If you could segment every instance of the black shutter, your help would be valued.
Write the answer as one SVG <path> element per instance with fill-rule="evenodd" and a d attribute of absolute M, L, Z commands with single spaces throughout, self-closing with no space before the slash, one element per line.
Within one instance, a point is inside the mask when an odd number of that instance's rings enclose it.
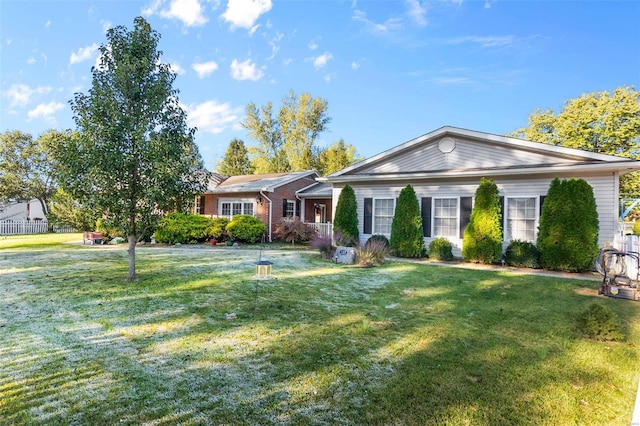
<path fill-rule="evenodd" d="M 464 235 L 464 231 L 469 223 L 472 209 L 473 197 L 460 197 L 460 229 L 459 227 L 460 235 L 461 239 Z"/>
<path fill-rule="evenodd" d="M 363 234 L 372 234 L 373 205 L 373 198 L 364 198 L 364 223 Z"/>
<path fill-rule="evenodd" d="M 431 237 L 431 215 L 432 197 L 422 197 L 421 200 L 421 214 L 423 231 L 424 237 Z"/>
<path fill-rule="evenodd" d="M 283 199 L 282 217 L 287 217 L 287 199 Z"/>
<path fill-rule="evenodd" d="M 294 216 L 296 216 L 299 218 L 301 218 L 301 214 L 300 210 L 301 206 L 300 200 L 296 200 L 295 207 L 295 212 Z"/>
<path fill-rule="evenodd" d="M 503 240 L 504 242 L 505 234 L 504 230 L 505 218 L 505 200 L 504 196 L 500 196 L 499 198 L 500 206 L 500 228 L 503 236 Z"/>
<path fill-rule="evenodd" d="M 542 216 L 543 206 L 546 196 L 547 195 L 541 195 L 539 198 L 539 216 Z"/>
<path fill-rule="evenodd" d="M 198 213 L 204 215 L 205 213 L 205 196 L 200 196 L 199 211 Z"/>

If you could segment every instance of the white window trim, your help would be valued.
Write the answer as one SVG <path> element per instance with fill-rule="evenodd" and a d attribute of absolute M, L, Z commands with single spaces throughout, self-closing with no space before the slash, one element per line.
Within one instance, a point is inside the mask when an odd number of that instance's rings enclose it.
<path fill-rule="evenodd" d="M 380 233 L 376 232 L 376 203 L 380 200 L 392 200 L 393 204 L 393 207 L 394 215 L 392 215 L 392 221 L 395 214 L 395 211 L 397 199 L 394 197 L 381 197 L 377 198 L 373 198 L 372 211 L 372 220 L 371 229 L 372 235 L 375 234 L 379 234 L 387 236 L 390 236 L 390 232 L 388 233 Z"/>
<path fill-rule="evenodd" d="M 291 205 L 293 206 L 292 211 L 293 209 L 293 214 L 292 216 L 284 216 L 287 217 L 291 217 L 291 218 L 295 217 L 299 217 L 300 216 L 296 214 L 296 200 L 294 200 L 286 199 L 287 205 L 287 210 L 289 210 L 289 206 Z M 287 211 L 283 212 L 286 215 Z"/>
<path fill-rule="evenodd" d="M 244 214 L 244 204 L 249 203 L 253 205 L 253 215 L 255 218 L 257 211 L 257 203 L 255 199 L 255 198 L 245 197 L 241 198 L 218 198 L 218 217 L 224 217 L 232 219 L 233 215 L 222 215 L 222 203 L 242 203 L 242 214 Z"/>
<path fill-rule="evenodd" d="M 540 195 L 525 195 L 512 195 L 504 197 L 504 212 L 502 220 L 503 220 L 504 240 L 507 241 L 512 241 L 514 240 L 511 235 L 506 235 L 509 233 L 508 220 L 508 215 L 509 211 L 508 208 L 510 199 L 529 199 L 533 198 L 535 203 L 534 210 L 534 239 L 527 242 L 535 243 L 538 235 L 538 231 L 540 214 Z"/>
<path fill-rule="evenodd" d="M 460 196 L 432 196 L 431 217 L 431 222 L 432 238 L 436 238 L 441 237 L 452 239 L 460 239 L 460 219 L 461 221 L 460 212 Z M 456 231 L 455 236 L 445 236 L 436 234 L 436 228 L 435 224 L 436 218 L 435 214 L 436 206 L 436 200 L 450 200 L 455 198 L 456 202 L 456 225 L 455 227 Z"/>

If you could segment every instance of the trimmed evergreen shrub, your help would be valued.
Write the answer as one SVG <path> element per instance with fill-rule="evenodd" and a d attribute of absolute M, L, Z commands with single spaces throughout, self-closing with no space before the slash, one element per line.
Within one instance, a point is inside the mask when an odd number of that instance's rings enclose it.
<path fill-rule="evenodd" d="M 590 270 L 598 254 L 598 232 L 599 223 L 595 199 L 592 188 L 584 179 L 574 179 L 562 180 L 555 178 L 551 184 L 543 205 L 536 245 L 540 253 L 540 263 L 543 268 L 553 270 L 573 272 L 582 272 Z"/>
<path fill-rule="evenodd" d="M 400 192 L 392 223 L 390 243 L 391 250 L 399 257 L 412 258 L 418 258 L 425 256 L 425 250 L 424 237 L 420 212 L 420 207 L 414 190 L 411 185 L 408 185 Z"/>
<path fill-rule="evenodd" d="M 374 234 L 366 241 L 365 246 L 369 245 L 375 242 L 379 242 L 381 243 L 388 248 L 390 247 L 389 239 L 385 236 L 380 234 Z"/>
<path fill-rule="evenodd" d="M 192 214 L 174 213 L 170 213 L 159 221 L 154 234 L 155 240 L 160 243 L 174 244 L 179 243 L 184 244 L 192 242 L 203 242 L 209 238 L 212 225 L 212 220 L 204 216 Z"/>
<path fill-rule="evenodd" d="M 509 244 L 505 252 L 505 263 L 510 266 L 532 268 L 540 268 L 539 251 L 533 243 L 527 241 L 513 240 Z"/>
<path fill-rule="evenodd" d="M 227 224 L 226 229 L 231 239 L 240 242 L 255 243 L 261 240 L 262 236 L 267 232 L 267 228 L 265 224 L 257 218 L 251 215 L 241 214 L 233 217 L 233 219 Z"/>
<path fill-rule="evenodd" d="M 499 195 L 499 190 L 496 184 L 490 179 L 482 178 L 479 186 L 475 194 L 475 202 L 470 216 L 470 220 L 464 232 L 463 240 L 462 255 L 465 260 L 469 262 L 491 264 L 500 260 L 502 253 L 502 245 L 503 235 L 501 225 L 501 209 Z"/>
<path fill-rule="evenodd" d="M 357 242 L 359 238 L 357 211 L 357 206 L 355 193 L 349 185 L 345 185 L 340 194 L 337 202 L 333 228 L 335 235 L 340 235 L 343 240 Z"/>
<path fill-rule="evenodd" d="M 619 324 L 617 315 L 609 308 L 597 302 L 594 302 L 576 316 L 576 330 L 581 334 L 589 338 L 602 341 L 608 341 L 623 340 L 624 336 L 622 332 Z"/>
<path fill-rule="evenodd" d="M 428 257 L 432 259 L 439 260 L 448 261 L 453 259 L 452 249 L 452 245 L 450 241 L 444 237 L 438 237 L 432 241 L 429 245 L 428 252 Z"/>
<path fill-rule="evenodd" d="M 303 222 L 298 218 L 286 217 L 279 221 L 274 232 L 276 238 L 293 244 L 310 241 L 314 237 L 316 236 L 316 230 Z"/>
<path fill-rule="evenodd" d="M 212 225 L 210 229 L 210 236 L 218 242 L 222 242 L 227 241 L 229 237 L 227 232 L 226 227 L 230 221 L 226 218 L 222 217 L 212 218 Z"/>

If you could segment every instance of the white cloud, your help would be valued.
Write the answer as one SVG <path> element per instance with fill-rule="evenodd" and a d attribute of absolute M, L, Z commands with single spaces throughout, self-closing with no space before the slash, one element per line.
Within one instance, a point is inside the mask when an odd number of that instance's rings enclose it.
<path fill-rule="evenodd" d="M 28 119 L 43 118 L 48 121 L 53 121 L 54 119 L 53 115 L 58 111 L 64 108 L 66 106 L 61 103 L 53 101 L 47 104 L 40 104 L 34 109 L 28 112 Z"/>
<path fill-rule="evenodd" d="M 209 21 L 205 15 L 200 0 L 170 0 L 167 7 L 167 1 L 163 0 L 156 0 L 147 7 L 142 10 L 142 15 L 149 16 L 156 14 L 168 19 L 176 19 L 182 22 L 185 26 L 190 27 L 203 25 Z"/>
<path fill-rule="evenodd" d="M 479 44 L 480 46 L 489 48 L 494 47 L 504 47 L 512 45 L 515 41 L 515 37 L 511 35 L 505 36 L 469 36 L 454 38 L 447 40 L 447 44 L 455 44 L 472 43 Z"/>
<path fill-rule="evenodd" d="M 232 77 L 237 80 L 248 80 L 257 81 L 262 78 L 264 74 L 262 70 L 258 69 L 255 63 L 253 63 L 248 59 L 243 62 L 239 62 L 235 58 L 230 65 L 231 73 Z"/>
<path fill-rule="evenodd" d="M 13 84 L 2 94 L 9 99 L 9 108 L 19 107 L 23 107 L 27 105 L 31 100 L 32 96 L 35 94 L 44 94 L 49 93 L 52 89 L 49 87 L 38 87 L 34 89 L 24 84 Z"/>
<path fill-rule="evenodd" d="M 184 107 L 188 117 L 188 126 L 195 127 L 200 131 L 215 134 L 220 133 L 229 128 L 234 128 L 240 123 L 243 108 L 234 108 L 228 103 L 220 103 L 215 100 L 211 100 L 200 104 L 195 104 Z"/>
<path fill-rule="evenodd" d="M 276 55 L 279 51 L 280 48 L 278 44 L 281 40 L 283 38 L 283 34 L 279 32 L 276 32 L 276 34 L 269 42 L 270 47 L 271 46 L 272 50 L 272 54 L 267 58 L 265 59 L 269 60 L 272 60 Z"/>
<path fill-rule="evenodd" d="M 427 10 L 426 5 L 422 5 L 419 0 L 407 0 L 408 14 L 413 21 L 420 26 L 427 26 L 426 14 Z"/>
<path fill-rule="evenodd" d="M 195 63 L 191 66 L 196 72 L 198 74 L 199 78 L 203 78 L 209 75 L 218 69 L 218 64 L 213 61 L 209 61 L 202 63 Z"/>
<path fill-rule="evenodd" d="M 30 65 L 32 65 L 36 63 L 36 59 L 33 57 L 31 57 L 27 59 L 27 63 Z"/>
<path fill-rule="evenodd" d="M 366 13 L 362 11 L 358 10 L 354 10 L 354 14 L 352 19 L 356 21 L 364 24 L 366 29 L 375 34 L 383 34 L 402 29 L 402 20 L 398 18 L 391 18 L 387 19 L 384 23 L 376 23 L 368 19 Z"/>
<path fill-rule="evenodd" d="M 351 66 L 352 69 L 355 70 L 359 69 L 360 65 L 361 64 L 355 61 L 352 61 Z"/>
<path fill-rule="evenodd" d="M 309 42 L 308 46 L 310 50 L 316 50 L 319 46 L 318 44 L 313 41 Z"/>
<path fill-rule="evenodd" d="M 229 0 L 227 4 L 227 9 L 221 16 L 225 21 L 231 23 L 231 29 L 238 27 L 250 30 L 252 34 L 256 30 L 255 23 L 260 16 L 272 9 L 272 0 Z"/>
<path fill-rule="evenodd" d="M 51 22 L 49 19 L 48 21 L 46 21 L 44 26 L 46 27 L 44 28 L 49 28 L 51 26 Z"/>
<path fill-rule="evenodd" d="M 77 63 L 82 62 L 91 58 L 98 50 L 99 46 L 95 43 L 91 44 L 93 45 L 81 48 L 76 52 L 72 52 L 70 59 L 70 65 Z"/>
<path fill-rule="evenodd" d="M 178 63 L 170 63 L 169 66 L 172 72 L 173 72 L 179 75 L 183 75 L 186 74 L 186 70 Z"/>
<path fill-rule="evenodd" d="M 326 66 L 329 60 L 333 58 L 332 54 L 328 52 L 323 53 L 323 54 L 311 59 L 313 63 L 314 68 L 318 69 L 322 68 Z"/>
<path fill-rule="evenodd" d="M 324 76 L 324 80 L 327 82 L 329 82 L 336 78 L 337 77 L 337 73 L 330 73 Z"/>

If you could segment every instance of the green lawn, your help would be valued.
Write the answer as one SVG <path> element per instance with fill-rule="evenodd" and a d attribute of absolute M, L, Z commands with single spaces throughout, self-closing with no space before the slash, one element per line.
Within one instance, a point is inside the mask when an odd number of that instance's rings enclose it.
<path fill-rule="evenodd" d="M 629 425 L 640 373 L 640 303 L 596 296 L 597 282 L 396 262 L 369 269 L 326 263 L 316 253 L 265 249 L 262 256 L 273 262 L 274 279 L 257 282 L 253 277 L 259 251 L 205 246 L 138 248 L 139 281 L 126 282 L 126 247 L 61 244 L 65 240 L 82 241 L 79 234 L 30 237 L 0 237 L 0 424 L 239 425 L 426 425 Z M 627 338 L 625 342 L 592 342 L 574 333 L 574 316 L 596 300 L 617 312 Z"/>

